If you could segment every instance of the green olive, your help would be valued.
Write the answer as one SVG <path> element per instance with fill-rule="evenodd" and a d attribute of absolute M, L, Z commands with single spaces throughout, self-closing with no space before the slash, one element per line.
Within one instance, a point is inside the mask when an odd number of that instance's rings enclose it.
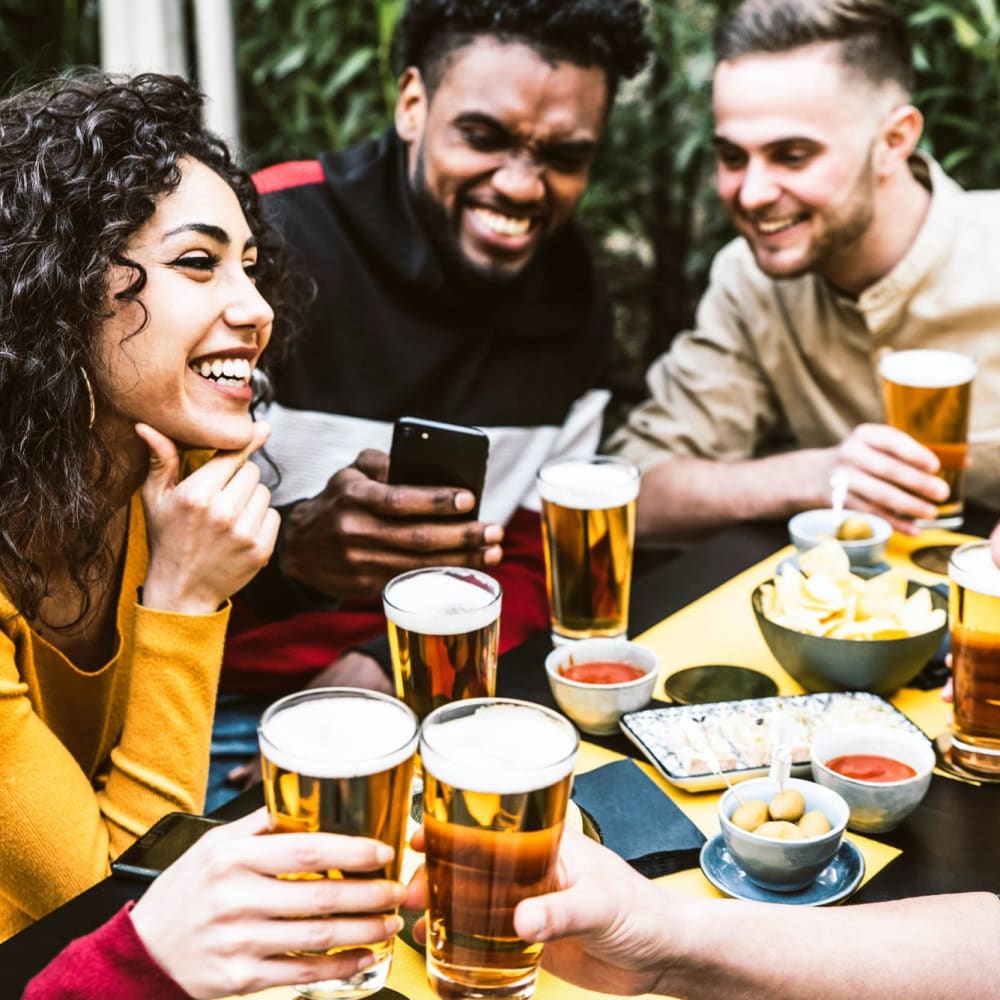
<path fill-rule="evenodd" d="M 770 816 L 774 820 L 782 820 L 794 823 L 805 813 L 805 802 L 801 793 L 795 790 L 786 790 L 775 795 L 770 804 L 769 809 Z"/>
<path fill-rule="evenodd" d="M 804 839 L 803 831 L 794 823 L 785 821 L 770 821 L 763 824 L 753 831 L 755 835 L 778 840 L 793 840 Z"/>
<path fill-rule="evenodd" d="M 842 521 L 836 532 L 836 539 L 843 541 L 858 541 L 870 539 L 874 533 L 870 523 L 867 519 L 859 515 L 850 515 Z"/>
<path fill-rule="evenodd" d="M 798 826 L 804 837 L 812 837 L 821 835 L 830 832 L 831 826 L 825 814 L 819 810 L 810 810 L 801 817 L 798 822 Z"/>
<path fill-rule="evenodd" d="M 751 800 L 738 806 L 734 811 L 731 817 L 731 822 L 736 826 L 749 832 L 753 832 L 758 827 L 769 819 L 768 804 L 761 800 Z"/>

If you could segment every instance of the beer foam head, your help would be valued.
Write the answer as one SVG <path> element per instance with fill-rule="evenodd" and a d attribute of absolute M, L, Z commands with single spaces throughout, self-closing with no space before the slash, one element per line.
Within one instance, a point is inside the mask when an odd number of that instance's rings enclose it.
<path fill-rule="evenodd" d="M 525 793 L 553 785 L 572 772 L 578 744 L 576 732 L 570 723 L 556 715 L 528 705 L 499 703 L 482 705 L 473 712 L 436 722 L 431 717 L 424 725 L 421 738 L 421 756 L 424 769 L 439 780 L 464 790 L 509 794 Z"/>
<path fill-rule="evenodd" d="M 388 583 L 384 593 L 385 615 L 398 626 L 409 631 L 435 635 L 456 635 L 474 631 L 495 621 L 500 613 L 499 585 L 487 575 L 468 570 L 426 569 L 406 574 Z"/>
<path fill-rule="evenodd" d="M 359 696 L 319 696 L 291 703 L 265 715 L 259 731 L 261 749 L 265 756 L 278 767 L 312 777 L 341 778 L 362 776 L 388 770 L 415 754 L 418 730 L 415 717 L 401 704 L 389 700 Z"/>
<path fill-rule="evenodd" d="M 993 561 L 988 542 L 961 547 L 952 554 L 949 571 L 949 576 L 953 581 L 967 590 L 994 597 L 1000 597 L 1000 570 Z"/>
<path fill-rule="evenodd" d="M 976 374 L 977 365 L 974 357 L 956 352 L 939 350 L 907 350 L 888 353 L 880 360 L 879 371 L 883 377 L 896 384 L 919 388 L 943 388 L 969 383 Z"/>
<path fill-rule="evenodd" d="M 639 491 L 639 478 L 637 469 L 628 463 L 612 462 L 593 462 L 585 458 L 570 459 L 545 465 L 538 475 L 538 491 L 542 499 L 566 508 L 585 510 L 605 509 L 622 506 L 635 499 Z"/>

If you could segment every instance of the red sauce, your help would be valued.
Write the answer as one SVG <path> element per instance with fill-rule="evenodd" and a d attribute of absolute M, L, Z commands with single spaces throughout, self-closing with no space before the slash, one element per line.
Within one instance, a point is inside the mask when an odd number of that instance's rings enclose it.
<path fill-rule="evenodd" d="M 916 776 L 916 771 L 910 766 L 897 760 L 879 755 L 869 754 L 850 754 L 836 757 L 825 762 L 828 768 L 846 777 L 866 782 L 891 782 L 904 780 Z"/>
<path fill-rule="evenodd" d="M 560 675 L 570 680 L 583 683 L 604 685 L 621 683 L 634 680 L 644 676 L 645 671 L 638 667 L 626 663 L 616 662 L 594 661 L 560 667 L 559 671 Z"/>

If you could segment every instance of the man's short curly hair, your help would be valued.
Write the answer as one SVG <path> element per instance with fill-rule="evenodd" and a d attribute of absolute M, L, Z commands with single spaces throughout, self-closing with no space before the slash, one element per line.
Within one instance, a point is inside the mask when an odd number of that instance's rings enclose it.
<path fill-rule="evenodd" d="M 402 69 L 412 65 L 419 69 L 429 93 L 433 94 L 447 69 L 449 55 L 478 36 L 489 35 L 505 42 L 523 42 L 550 59 L 566 61 L 582 66 L 599 66 L 606 73 L 609 97 L 613 97 L 619 81 L 635 75 L 647 60 L 651 45 L 645 33 L 646 5 L 640 0 L 409 0 L 399 25 L 396 42 Z"/>
<path fill-rule="evenodd" d="M 250 176 L 235 165 L 224 143 L 201 126 L 202 95 L 183 79 L 149 73 L 127 80 L 87 68 L 59 76 L 0 100 L 0 357 L 0 580 L 18 608 L 34 617 L 47 587 L 45 561 L 59 552 L 83 596 L 90 581 L 111 570 L 102 537 L 111 510 L 108 486 L 120 476 L 108 446 L 87 426 L 91 403 L 83 370 L 94 388 L 96 336 L 109 315 L 109 274 L 116 264 L 130 267 L 133 280 L 116 298 L 137 302 L 147 279 L 144 269 L 126 256 L 129 239 L 153 216 L 159 198 L 178 187 L 182 158 L 193 158 L 207 165 L 228 183 L 239 200 L 258 245 L 257 286 L 278 312 L 284 265 L 278 236 L 264 220 Z"/>

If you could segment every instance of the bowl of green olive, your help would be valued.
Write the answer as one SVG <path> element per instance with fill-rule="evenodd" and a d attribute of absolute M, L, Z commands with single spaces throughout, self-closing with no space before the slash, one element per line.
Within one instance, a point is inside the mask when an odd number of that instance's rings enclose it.
<path fill-rule="evenodd" d="M 852 566 L 873 566 L 882 561 L 886 546 L 893 529 L 887 520 L 869 513 L 828 508 L 804 511 L 792 517 L 788 523 L 789 537 L 800 554 L 830 539 L 836 539 L 847 554 Z"/>
<path fill-rule="evenodd" d="M 722 836 L 728 850 L 750 880 L 765 889 L 778 892 L 793 892 L 809 886 L 831 861 L 839 848 L 846 828 L 850 810 L 845 800 L 833 790 L 810 781 L 790 778 L 781 786 L 769 777 L 742 782 L 727 791 L 719 801 L 718 813 Z"/>

